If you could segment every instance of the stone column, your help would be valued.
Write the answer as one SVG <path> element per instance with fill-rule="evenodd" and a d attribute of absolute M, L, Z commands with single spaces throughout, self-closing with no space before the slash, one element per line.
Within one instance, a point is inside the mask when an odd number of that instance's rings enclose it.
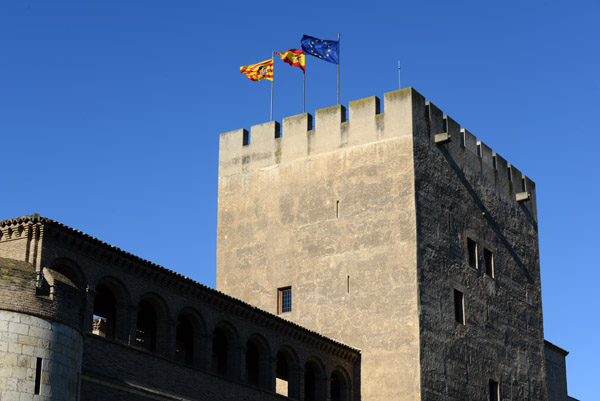
<path fill-rule="evenodd" d="M 260 355 L 259 360 L 259 386 L 263 389 L 270 392 L 275 392 L 275 374 L 274 367 L 276 364 L 276 359 L 269 355 Z"/>
<path fill-rule="evenodd" d="M 94 307 L 94 300 L 96 292 L 97 291 L 93 290 L 88 286 L 85 290 L 85 298 L 86 302 L 85 313 L 83 324 L 84 332 L 92 332 L 93 317 Z"/>
<path fill-rule="evenodd" d="M 245 359 L 246 347 L 238 344 L 231 344 L 228 349 L 228 370 L 227 375 L 232 379 L 239 381 L 243 381 L 243 377 L 242 375 L 245 371 Z"/>
<path fill-rule="evenodd" d="M 136 347 L 136 338 L 137 316 L 138 309 L 135 305 L 117 304 L 116 308 L 115 339 Z"/>
<path fill-rule="evenodd" d="M 156 352 L 161 355 L 167 358 L 171 359 L 175 359 L 176 347 L 175 343 L 176 335 L 177 321 L 169 319 L 157 319 L 157 326 Z"/>
<path fill-rule="evenodd" d="M 295 400 L 301 400 L 301 393 L 303 389 L 304 375 L 304 368 L 298 366 L 294 367 L 288 367 L 288 397 Z"/>

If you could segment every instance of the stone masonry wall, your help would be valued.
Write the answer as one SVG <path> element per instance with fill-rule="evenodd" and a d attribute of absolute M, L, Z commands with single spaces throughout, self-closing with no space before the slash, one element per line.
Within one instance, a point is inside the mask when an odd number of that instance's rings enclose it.
<path fill-rule="evenodd" d="M 259 401 L 284 400 L 288 398 L 207 372 L 201 372 L 183 364 L 175 364 L 171 361 L 154 354 L 123 345 L 97 336 L 88 335 L 85 346 L 83 379 L 82 384 L 82 400 L 87 401 L 105 401 L 113 399 L 128 401 L 151 399 L 189 401 Z"/>
<path fill-rule="evenodd" d="M 545 342 L 545 365 L 548 388 L 548 401 L 569 401 L 567 387 L 566 358 L 568 352 L 548 342 Z"/>
<path fill-rule="evenodd" d="M 362 400 L 417 400 L 420 393 L 417 284 L 416 269 L 416 217 L 414 201 L 414 176 L 412 156 L 412 114 L 409 91 L 398 91 L 385 95 L 385 114 L 379 114 L 378 98 L 369 98 L 350 103 L 348 122 L 343 122 L 345 111 L 340 105 L 316 111 L 315 128 L 311 129 L 311 116 L 306 114 L 284 119 L 280 136 L 275 122 L 252 127 L 249 145 L 243 146 L 244 130 L 239 130 L 221 135 L 217 256 L 217 288 L 273 313 L 277 313 L 277 289 L 288 286 L 292 287 L 292 311 L 281 316 L 362 350 L 361 376 Z"/>
<path fill-rule="evenodd" d="M 420 99 L 415 120 L 415 158 L 419 267 L 421 347 L 423 400 L 446 400 L 487 399 L 491 381 L 498 383 L 502 400 L 547 400 L 544 371 L 543 334 L 539 256 L 534 183 L 486 146 L 431 104 L 425 104 Z M 464 324 L 456 322 L 454 295 L 456 289 L 464 294 Z M 468 239 L 477 243 L 477 264 L 469 267 Z M 493 274 L 486 273 L 485 249 L 493 254 Z M 450 133 L 450 142 L 435 145 L 435 134 Z M 530 201 L 516 202 L 517 193 L 529 192 Z"/>
<path fill-rule="evenodd" d="M 79 332 L 65 325 L 46 319 L 20 313 L 0 310 L 0 399 L 4 401 L 31 401 L 36 400 L 53 401 L 76 400 L 78 396 L 78 379 L 81 371 L 82 337 Z M 36 375 L 40 375 L 40 383 L 39 392 L 35 394 Z M 37 372 L 38 359 L 41 359 L 41 371 Z"/>

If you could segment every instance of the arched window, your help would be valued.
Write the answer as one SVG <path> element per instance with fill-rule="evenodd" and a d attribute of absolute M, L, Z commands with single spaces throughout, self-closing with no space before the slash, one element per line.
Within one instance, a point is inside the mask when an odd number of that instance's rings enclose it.
<path fill-rule="evenodd" d="M 246 375 L 246 382 L 251 385 L 258 386 L 260 383 L 260 352 L 258 347 L 254 341 L 249 340 L 246 347 L 246 365 L 245 369 Z"/>
<path fill-rule="evenodd" d="M 141 348 L 150 351 L 156 351 L 157 320 L 157 314 L 155 309 L 151 303 L 145 300 L 142 300 L 139 305 L 138 310 L 136 332 L 136 345 Z"/>
<path fill-rule="evenodd" d="M 289 367 L 288 358 L 284 353 L 280 351 L 277 355 L 276 360 L 276 393 L 287 397 L 289 393 Z"/>
<path fill-rule="evenodd" d="M 188 364 L 192 364 L 194 361 L 194 328 L 190 319 L 184 315 L 179 315 L 176 333 L 176 350 L 175 359 L 180 362 Z"/>
<path fill-rule="evenodd" d="M 344 374 L 337 370 L 331 373 L 330 390 L 330 401 L 347 401 L 349 393 L 349 384 Z"/>
<path fill-rule="evenodd" d="M 304 392 L 305 396 L 304 401 L 316 401 L 316 376 L 317 372 L 313 364 L 308 361 L 305 366 L 304 385 Z"/>
<path fill-rule="evenodd" d="M 272 356 L 269 344 L 263 337 L 257 334 L 253 334 L 246 343 L 245 372 L 245 382 L 251 385 L 259 387 L 267 391 L 273 391 L 272 384 L 273 384 L 272 369 Z"/>
<path fill-rule="evenodd" d="M 49 273 L 53 276 L 55 280 L 57 279 L 60 281 L 68 283 L 75 287 L 80 289 L 85 287 L 85 281 L 78 266 L 74 263 L 67 259 L 59 258 L 52 263 L 49 268 L 50 272 Z M 50 277 L 45 277 L 48 279 Z"/>
<path fill-rule="evenodd" d="M 301 379 L 300 375 L 301 367 L 296 352 L 291 348 L 287 346 L 283 346 L 276 354 L 276 391 L 278 394 L 286 396 L 293 399 L 299 399 L 301 391 L 300 385 Z"/>
<path fill-rule="evenodd" d="M 228 339 L 226 334 L 223 329 L 217 328 L 213 333 L 212 356 L 212 369 L 214 373 L 224 376 L 228 376 Z"/>
<path fill-rule="evenodd" d="M 114 338 L 116 331 L 116 297 L 110 288 L 106 285 L 101 284 L 96 289 L 94 298 L 93 315 L 93 322 L 92 333 L 109 338 Z"/>

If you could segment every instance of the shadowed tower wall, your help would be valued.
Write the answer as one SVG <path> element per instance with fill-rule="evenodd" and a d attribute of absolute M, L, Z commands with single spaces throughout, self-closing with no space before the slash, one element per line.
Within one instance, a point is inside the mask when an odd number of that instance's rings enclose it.
<path fill-rule="evenodd" d="M 482 144 L 479 149 L 473 138 L 411 88 L 385 94 L 384 113 L 379 114 L 379 101 L 376 97 L 350 102 L 348 123 L 344 121 L 345 109 L 340 105 L 316 111 L 314 130 L 308 113 L 284 119 L 281 132 L 276 121 L 254 126 L 249 133 L 240 129 L 221 135 L 220 147 L 217 261 L 217 288 L 267 311 L 278 314 L 278 289 L 292 287 L 292 310 L 281 316 L 362 350 L 361 385 L 353 398 L 371 401 L 487 399 L 491 379 L 516 399 L 528 393 L 532 400 L 544 399 L 540 289 L 534 195 L 526 208 L 514 200 L 513 181 L 522 184 L 520 173 L 515 168 L 510 182 L 506 162 Z M 467 265 L 466 237 L 491 249 L 506 278 L 490 278 Z M 453 294 L 457 289 L 465 296 L 465 325 L 456 323 Z M 434 145 L 434 134 L 450 131 L 451 143 Z"/>

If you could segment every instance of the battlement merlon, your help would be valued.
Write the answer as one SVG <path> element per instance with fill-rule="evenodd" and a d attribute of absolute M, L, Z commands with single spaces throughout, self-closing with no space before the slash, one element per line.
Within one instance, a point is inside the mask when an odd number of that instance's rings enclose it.
<path fill-rule="evenodd" d="M 252 126 L 249 134 L 243 129 L 222 133 L 220 137 L 219 172 L 220 178 L 255 170 L 341 149 L 400 137 L 420 135 L 418 127 L 426 127 L 430 146 L 444 148 L 466 176 L 477 179 L 480 184 L 493 188 L 505 198 L 521 204 L 536 218 L 535 184 L 512 165 L 508 164 L 503 158 L 448 116 L 412 88 L 406 88 L 384 94 L 384 113 L 380 113 L 380 100 L 376 96 L 349 102 L 349 119 L 345 121 L 346 109 L 341 104 L 316 111 L 314 129 L 312 115 L 305 113 L 283 119 L 282 125 L 275 121 Z M 449 141 L 436 144 L 435 135 L 448 133 Z"/>

